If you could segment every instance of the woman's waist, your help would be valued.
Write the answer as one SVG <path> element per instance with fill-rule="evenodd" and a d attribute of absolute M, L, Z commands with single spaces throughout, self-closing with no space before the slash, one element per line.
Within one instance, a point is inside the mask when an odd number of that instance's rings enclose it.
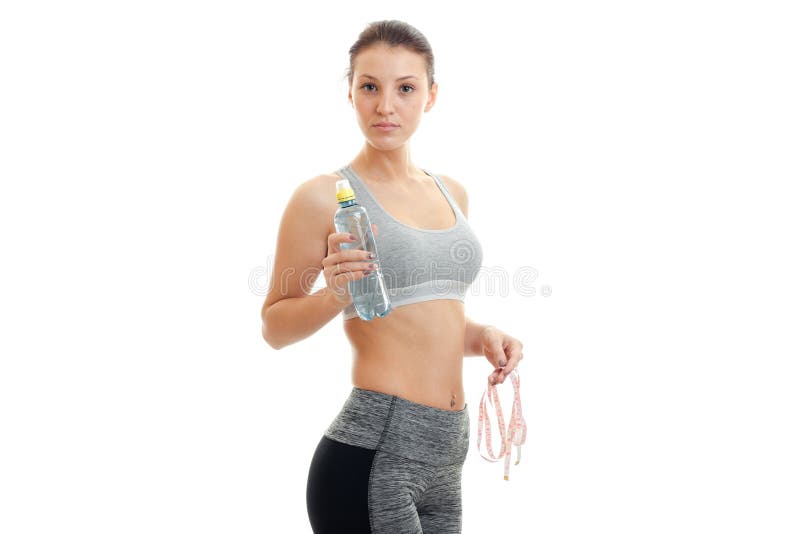
<path fill-rule="evenodd" d="M 354 354 L 352 381 L 354 387 L 395 395 L 423 405 L 451 411 L 464 409 L 465 397 L 463 386 L 463 355 L 446 355 L 435 351 L 424 356 L 410 353 Z"/>

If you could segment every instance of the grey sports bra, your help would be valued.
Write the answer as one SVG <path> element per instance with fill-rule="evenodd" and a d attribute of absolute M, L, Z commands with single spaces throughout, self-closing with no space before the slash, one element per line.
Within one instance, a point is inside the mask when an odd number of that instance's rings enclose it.
<path fill-rule="evenodd" d="M 375 223 L 379 228 L 376 243 L 382 274 L 393 308 L 423 301 L 439 299 L 454 299 L 464 301 L 467 290 L 477 276 L 482 263 L 482 247 L 457 204 L 439 178 L 423 169 L 425 173 L 432 177 L 450 205 L 456 217 L 455 225 L 445 229 L 421 229 L 404 224 L 385 211 L 349 164 L 335 172 L 340 176 L 349 180 L 355 196 L 355 201 L 366 208 L 371 223 Z M 343 311 L 344 320 L 358 317 L 352 302 Z"/>

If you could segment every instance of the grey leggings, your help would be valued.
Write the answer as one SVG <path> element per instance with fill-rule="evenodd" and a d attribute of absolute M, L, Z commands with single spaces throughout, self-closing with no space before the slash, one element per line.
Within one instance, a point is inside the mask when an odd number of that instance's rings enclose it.
<path fill-rule="evenodd" d="M 314 533 L 423 534 L 461 533 L 462 525 L 461 472 L 469 447 L 470 424 L 467 406 L 459 411 L 451 411 L 416 403 L 398 396 L 354 387 L 340 411 L 323 435 L 316 449 L 309 468 L 306 495 L 308 515 Z"/>

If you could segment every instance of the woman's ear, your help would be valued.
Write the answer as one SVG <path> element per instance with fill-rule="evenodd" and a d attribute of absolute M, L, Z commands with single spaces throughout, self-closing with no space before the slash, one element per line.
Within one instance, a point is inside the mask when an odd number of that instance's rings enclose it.
<path fill-rule="evenodd" d="M 428 112 L 432 108 L 435 103 L 438 90 L 438 83 L 434 82 L 429 90 L 429 94 L 428 99 L 424 108 L 424 112 Z"/>

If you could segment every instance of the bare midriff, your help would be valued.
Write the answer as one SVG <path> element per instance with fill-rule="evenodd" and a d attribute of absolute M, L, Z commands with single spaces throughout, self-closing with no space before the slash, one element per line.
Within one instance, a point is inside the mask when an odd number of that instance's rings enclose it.
<path fill-rule="evenodd" d="M 465 327 L 466 323 L 464 302 L 452 299 L 442 299 L 419 302 L 394 308 L 386 317 L 364 321 L 357 317 L 344 321 L 344 329 L 353 349 L 352 383 L 356 387 L 399 396 L 416 403 L 452 411 L 462 410 L 465 405 L 462 377 Z"/>

